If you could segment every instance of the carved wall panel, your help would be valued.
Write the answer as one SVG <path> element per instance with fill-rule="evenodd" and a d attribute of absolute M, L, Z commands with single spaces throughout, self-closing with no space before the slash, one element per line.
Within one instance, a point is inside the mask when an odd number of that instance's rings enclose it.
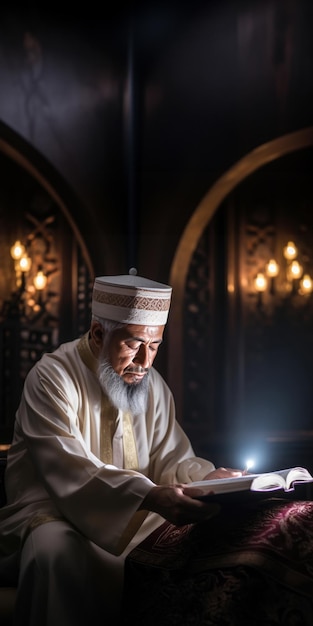
<path fill-rule="evenodd" d="M 208 455 L 219 447 L 229 450 L 234 459 L 236 446 L 257 446 L 259 450 L 270 442 L 282 451 L 282 446 L 292 446 L 294 452 L 313 443 L 313 293 L 303 291 L 301 277 L 290 280 L 290 262 L 284 258 L 283 249 L 289 241 L 295 241 L 303 275 L 313 276 L 313 185 L 311 173 L 312 147 L 307 147 L 272 160 L 240 182 L 228 195 L 208 222 L 190 258 L 182 303 L 183 317 L 183 372 L 182 421 L 198 453 Z M 265 271 L 268 261 L 274 258 L 278 261 L 279 273 L 275 278 L 267 277 L 267 287 L 264 292 L 257 292 L 255 281 L 258 274 Z"/>
<path fill-rule="evenodd" d="M 76 338 L 87 331 L 90 320 L 90 307 L 93 276 L 91 265 L 82 242 L 63 209 L 62 202 L 58 202 L 58 194 L 51 192 L 51 180 L 34 176 L 17 162 L 0 151 L 1 184 L 0 189 L 0 432 L 1 440 L 10 440 L 15 415 L 24 381 L 28 371 L 44 352 L 52 351 L 62 342 Z M 11 253 L 18 242 L 23 246 L 24 253 L 14 260 Z M 27 271 L 21 271 L 21 261 L 26 260 Z"/>
<path fill-rule="evenodd" d="M 288 241 L 294 241 L 298 249 L 297 257 L 305 273 L 313 277 L 313 188 L 310 164 L 312 160 L 312 150 L 299 152 L 263 169 L 236 193 L 236 205 L 241 207 L 242 212 L 240 274 L 245 279 L 242 283 L 242 305 L 244 329 L 245 381 L 245 399 L 242 408 L 244 424 L 249 423 L 254 431 L 293 431 L 297 429 L 313 432 L 313 387 L 312 383 L 313 363 L 313 295 L 302 293 L 300 279 L 287 280 L 287 263 L 283 256 L 283 250 Z M 264 271 L 267 261 L 273 257 L 277 259 L 280 269 L 278 276 L 269 280 L 268 290 L 258 294 L 253 287 L 253 279 L 259 271 Z"/>

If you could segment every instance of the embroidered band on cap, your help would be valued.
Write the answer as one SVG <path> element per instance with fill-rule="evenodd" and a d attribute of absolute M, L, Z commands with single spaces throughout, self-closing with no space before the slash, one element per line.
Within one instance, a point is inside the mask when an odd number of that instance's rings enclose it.
<path fill-rule="evenodd" d="M 96 316 L 127 324 L 132 324 L 163 325 L 166 323 L 170 306 L 172 288 L 168 285 L 135 275 L 121 275 L 119 276 L 107 276 L 97 277 L 94 284 L 92 302 L 92 313 Z"/>

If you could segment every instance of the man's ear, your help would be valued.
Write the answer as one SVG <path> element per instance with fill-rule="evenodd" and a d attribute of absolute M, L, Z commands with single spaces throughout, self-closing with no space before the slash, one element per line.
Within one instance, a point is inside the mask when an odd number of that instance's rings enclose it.
<path fill-rule="evenodd" d="M 93 321 L 91 324 L 90 332 L 91 338 L 97 348 L 101 347 L 104 338 L 105 332 L 102 325 L 97 321 Z"/>

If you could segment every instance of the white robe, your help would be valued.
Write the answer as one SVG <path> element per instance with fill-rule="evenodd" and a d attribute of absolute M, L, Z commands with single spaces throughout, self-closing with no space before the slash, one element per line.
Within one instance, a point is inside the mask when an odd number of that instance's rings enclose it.
<path fill-rule="evenodd" d="M 9 451 L 5 482 L 7 504 L 0 511 L 0 554 L 10 554 L 18 549 L 31 528 L 50 520 L 65 518 L 86 537 L 111 554 L 121 554 L 128 544 L 127 552 L 164 521 L 161 517 L 150 512 L 143 521 L 143 512 L 136 512 L 144 497 L 155 484 L 183 483 L 201 479 L 215 467 L 211 462 L 195 456 L 191 444 L 176 419 L 173 396 L 164 380 L 153 367 L 149 373 L 149 402 L 146 414 L 132 417 L 132 433 L 136 448 L 138 467 L 134 469 L 124 469 L 122 411 L 118 412 L 111 448 L 112 461 L 108 463 L 104 457 L 108 442 L 103 440 L 106 416 L 103 410 L 103 395 L 96 374 L 96 362 L 90 351 L 87 359 L 83 359 L 79 349 L 82 339 L 61 345 L 53 354 L 45 354 L 29 373 L 26 379 L 20 406 L 17 412 L 13 442 Z"/>

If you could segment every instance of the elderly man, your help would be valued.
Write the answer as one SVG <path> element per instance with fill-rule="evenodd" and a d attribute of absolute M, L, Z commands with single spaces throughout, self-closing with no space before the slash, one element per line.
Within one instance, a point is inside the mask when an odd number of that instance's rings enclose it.
<path fill-rule="evenodd" d="M 53 353 L 44 355 L 28 374 L 16 418 L 13 442 L 9 452 L 6 476 L 7 505 L 0 511 L 0 571 L 14 575 L 14 566 L 19 572 L 15 625 L 20 626 L 54 626 L 59 622 L 68 626 L 78 626 L 101 616 L 101 623 L 117 623 L 121 604 L 124 561 L 130 550 L 166 520 L 178 525 L 206 520 L 214 514 L 214 506 L 192 498 L 185 491 L 185 485 L 195 480 L 241 474 L 237 470 L 216 469 L 210 461 L 195 457 L 191 444 L 176 419 L 172 394 L 153 364 L 161 343 L 170 305 L 171 287 L 135 275 L 96 277 L 92 296 L 92 319 L 89 332 L 83 337 L 62 345 Z"/>

